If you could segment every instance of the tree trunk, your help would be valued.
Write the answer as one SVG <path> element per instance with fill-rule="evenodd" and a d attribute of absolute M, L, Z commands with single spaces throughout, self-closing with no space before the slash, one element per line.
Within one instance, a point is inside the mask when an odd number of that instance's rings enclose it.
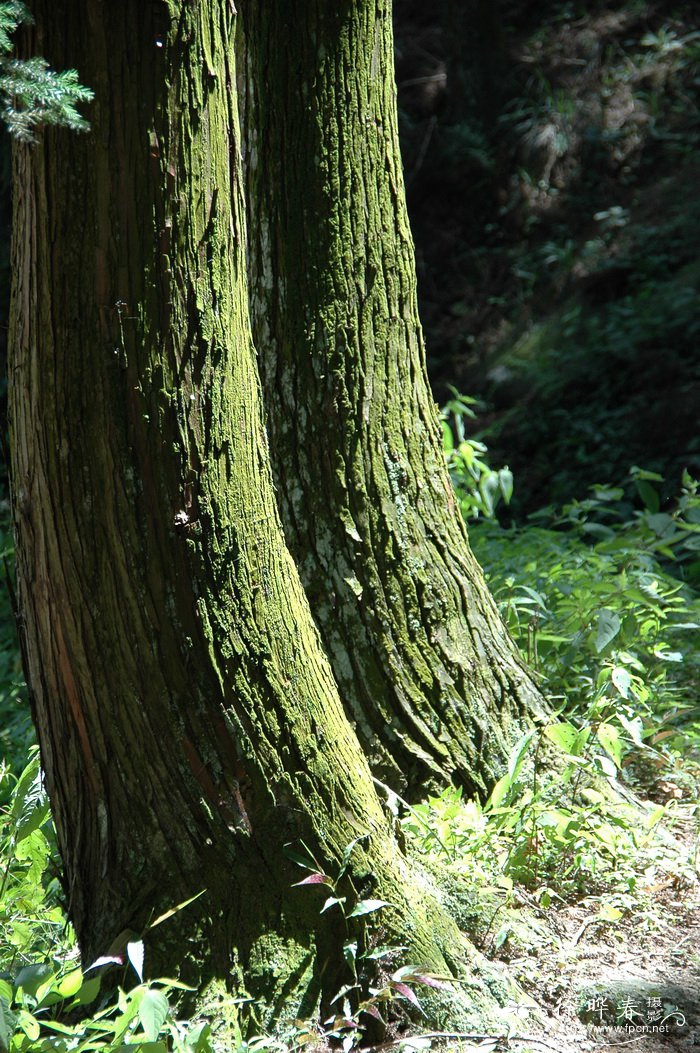
<path fill-rule="evenodd" d="M 360 836 L 343 889 L 350 901 L 368 895 L 390 901 L 381 918 L 387 938 L 408 947 L 409 960 L 468 977 L 455 991 L 436 992 L 428 1013 L 436 1023 L 450 1014 L 463 1024 L 492 1019 L 497 999 L 473 973 L 478 958 L 405 860 L 379 804 L 365 759 L 345 715 L 280 526 L 274 500 L 248 315 L 232 45 L 234 14 L 230 0 L 103 3 L 99 0 L 71 0 L 57 8 L 51 0 L 36 0 L 33 49 L 59 68 L 74 66 L 96 93 L 89 136 L 47 129 L 36 146 L 16 148 L 10 404 L 18 578 L 27 672 L 65 873 L 69 909 L 86 962 L 102 952 L 125 928 L 141 932 L 153 915 L 206 887 L 207 895 L 158 929 L 157 961 L 170 971 L 195 958 L 203 974 L 244 975 L 251 993 L 266 996 L 273 1013 L 309 1010 L 321 987 L 332 994 L 342 966 L 344 931 L 308 889 L 290 889 L 299 874 L 284 858 L 283 844 L 303 838 L 333 876 L 349 843 Z M 359 919 L 348 924 L 361 946 L 369 927 Z"/>
<path fill-rule="evenodd" d="M 397 128 L 389 0 L 329 3 L 324 0 L 243 0 L 245 75 L 243 135 L 251 222 L 250 263 L 253 326 L 262 376 L 275 478 L 284 526 L 347 709 L 377 775 L 415 796 L 427 783 L 454 779 L 481 793 L 496 778 L 519 728 L 542 703 L 499 617 L 471 553 L 445 468 L 438 418 L 428 385 L 416 298 L 414 252 L 406 213 Z"/>

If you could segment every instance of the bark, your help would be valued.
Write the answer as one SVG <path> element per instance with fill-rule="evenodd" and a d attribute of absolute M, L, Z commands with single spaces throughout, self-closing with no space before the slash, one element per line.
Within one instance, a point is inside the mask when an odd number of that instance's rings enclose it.
<path fill-rule="evenodd" d="M 349 716 L 379 776 L 415 796 L 429 783 L 454 779 L 481 793 L 500 772 L 514 736 L 542 704 L 498 615 L 470 549 L 445 467 L 436 409 L 429 390 L 416 299 L 414 252 L 407 218 L 398 141 L 389 0 L 331 3 L 320 0 L 243 0 L 245 35 L 244 148 L 251 217 L 250 262 L 252 316 L 262 378 L 276 485 L 287 539 L 295 556 Z"/>
<path fill-rule="evenodd" d="M 96 93 L 88 136 L 47 129 L 36 146 L 16 148 L 10 384 L 13 502 L 26 669 L 65 873 L 69 909 L 86 962 L 103 952 L 125 928 L 140 932 L 152 916 L 206 887 L 207 895 L 160 927 L 153 953 L 169 973 L 191 958 L 200 975 L 238 976 L 276 1012 L 300 1013 L 338 981 L 344 932 L 307 889 L 289 889 L 300 873 L 284 860 L 283 844 L 303 838 L 333 875 L 349 842 L 360 836 L 343 889 L 351 899 L 369 895 L 390 901 L 381 918 L 388 938 L 407 946 L 411 960 L 465 975 L 464 985 L 438 994 L 429 1012 L 434 1020 L 489 1021 L 508 986 L 471 976 L 478 960 L 431 894 L 429 884 L 409 869 L 379 804 L 363 754 L 342 709 L 275 507 L 248 315 L 232 45 L 233 5 L 227 1 L 105 4 L 98 0 L 72 0 L 56 8 L 51 0 L 37 0 L 32 48 L 58 68 L 75 67 Z M 361 946 L 368 926 L 352 921 Z"/>

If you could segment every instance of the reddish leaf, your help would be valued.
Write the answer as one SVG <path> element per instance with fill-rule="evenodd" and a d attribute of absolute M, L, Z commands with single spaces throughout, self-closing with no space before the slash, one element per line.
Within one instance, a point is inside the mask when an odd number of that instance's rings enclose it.
<path fill-rule="evenodd" d="M 414 978 L 415 981 L 432 988 L 444 990 L 449 988 L 449 984 L 442 981 L 433 976 L 425 974 L 416 974 Z"/>
<path fill-rule="evenodd" d="M 419 1001 L 412 989 L 402 982 L 392 981 L 390 983 L 391 988 L 415 1006 L 422 1011 Z"/>
<path fill-rule="evenodd" d="M 307 885 L 314 885 L 323 884 L 332 886 L 333 884 L 332 879 L 327 875 L 320 873 L 313 873 L 295 884 L 292 887 Z"/>
<path fill-rule="evenodd" d="M 429 971 L 425 971 L 427 967 L 413 964 L 404 966 L 394 972 L 391 978 L 394 981 L 402 981 L 412 983 L 420 983 L 438 989 L 447 989 L 449 985 L 442 981 L 439 977 Z"/>
<path fill-rule="evenodd" d="M 444 990 L 448 989 L 449 985 L 431 974 L 426 974 L 418 972 L 412 972 L 402 978 L 407 979 L 412 982 L 421 984 L 432 988 Z"/>
<path fill-rule="evenodd" d="M 366 1003 L 360 1007 L 359 1012 L 367 1014 L 380 1021 L 383 1025 L 384 1021 L 376 1006 L 370 1003 Z"/>

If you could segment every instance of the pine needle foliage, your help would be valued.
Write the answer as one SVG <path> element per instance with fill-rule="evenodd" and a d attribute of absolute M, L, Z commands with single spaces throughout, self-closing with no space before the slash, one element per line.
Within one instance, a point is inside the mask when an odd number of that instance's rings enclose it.
<path fill-rule="evenodd" d="M 93 99 L 93 92 L 80 84 L 76 70 L 53 71 L 44 59 L 38 57 L 22 60 L 12 57 L 12 36 L 20 24 L 32 21 L 30 12 L 21 0 L 7 0 L 0 3 L 0 114 L 11 134 L 17 139 L 27 142 L 34 141 L 36 127 L 47 124 L 66 127 L 74 131 L 84 131 L 89 127 L 88 122 L 79 114 L 76 105 Z"/>

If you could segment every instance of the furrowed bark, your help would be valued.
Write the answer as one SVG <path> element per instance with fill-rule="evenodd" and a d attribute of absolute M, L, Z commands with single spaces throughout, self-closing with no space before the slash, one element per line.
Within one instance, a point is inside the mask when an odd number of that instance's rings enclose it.
<path fill-rule="evenodd" d="M 153 916 L 202 890 L 207 894 L 158 928 L 153 955 L 168 973 L 191 963 L 198 975 L 242 976 L 252 993 L 265 998 L 272 1018 L 297 1014 L 337 987 L 345 934 L 308 889 L 290 889 L 301 874 L 284 858 L 283 845 L 305 839 L 329 875 L 337 873 L 346 845 L 360 836 L 343 889 L 349 897 L 377 896 L 391 902 L 381 917 L 389 939 L 409 947 L 410 960 L 464 977 L 461 986 L 438 994 L 428 1016 L 436 1022 L 491 1020 L 508 989 L 475 955 L 437 903 L 426 880 L 409 868 L 377 799 L 367 763 L 346 717 L 281 528 L 275 504 L 249 323 L 232 44 L 234 13 L 229 0 L 103 3 L 98 0 L 70 0 L 57 11 L 51 0 L 37 0 L 31 49 L 59 68 L 74 67 L 96 93 L 89 136 L 45 129 L 37 145 L 16 147 L 10 384 L 13 502 L 26 669 L 65 872 L 68 907 L 87 964 L 126 929 L 141 932 Z"/>
<path fill-rule="evenodd" d="M 406 213 L 397 128 L 389 0 L 329 3 L 320 0 L 243 0 L 245 81 L 242 105 L 251 236 L 249 245 L 253 328 L 259 355 L 275 478 L 286 536 L 294 553 L 350 719 L 379 776 L 415 796 L 428 784 L 453 779 L 482 794 L 500 772 L 515 733 L 544 706 L 501 621 L 471 552 L 445 467 L 436 409 L 429 390 L 416 302 L 414 251 Z"/>

